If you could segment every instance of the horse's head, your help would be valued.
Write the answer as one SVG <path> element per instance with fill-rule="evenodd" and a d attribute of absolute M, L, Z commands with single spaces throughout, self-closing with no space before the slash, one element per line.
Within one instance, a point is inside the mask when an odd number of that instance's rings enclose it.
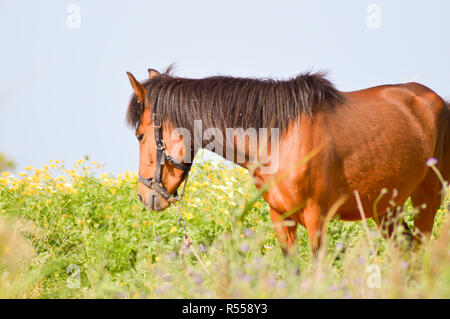
<path fill-rule="evenodd" d="M 184 145 L 185 141 L 181 135 L 173 137 L 173 129 L 172 124 L 164 121 L 156 109 L 155 111 L 148 98 L 148 90 L 152 83 L 152 79 L 161 75 L 157 71 L 150 69 L 149 74 L 150 80 L 144 83 L 144 85 L 137 81 L 131 73 L 127 73 L 131 83 L 134 93 L 129 106 L 127 116 L 128 123 L 136 128 L 135 135 L 138 140 L 140 153 L 139 168 L 138 196 L 142 203 L 149 209 L 153 211 L 160 211 L 165 209 L 180 199 L 176 191 L 185 178 L 190 168 L 190 164 L 184 164 L 182 159 L 186 160 L 189 155 L 185 150 L 190 146 Z"/>

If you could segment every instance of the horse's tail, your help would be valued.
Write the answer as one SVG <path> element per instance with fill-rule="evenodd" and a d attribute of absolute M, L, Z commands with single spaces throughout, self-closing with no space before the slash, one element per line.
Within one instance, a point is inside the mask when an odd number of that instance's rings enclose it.
<path fill-rule="evenodd" d="M 445 101 L 446 106 L 448 106 L 443 110 L 446 115 L 444 118 L 444 131 L 444 138 L 443 153 L 442 174 L 445 180 L 450 183 L 450 101 Z"/>

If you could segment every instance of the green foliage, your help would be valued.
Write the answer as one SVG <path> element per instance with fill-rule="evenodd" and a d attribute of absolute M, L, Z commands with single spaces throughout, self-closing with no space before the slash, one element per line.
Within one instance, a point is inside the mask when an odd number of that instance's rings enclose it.
<path fill-rule="evenodd" d="M 311 256 L 307 231 L 301 226 L 298 231 L 299 245 L 297 259 L 284 259 L 270 224 L 267 204 L 259 197 L 244 216 L 240 213 L 257 193 L 251 179 L 245 170 L 233 166 L 203 162 L 194 165 L 186 191 L 182 213 L 187 222 L 188 233 L 211 275 L 204 270 L 192 253 L 186 252 L 182 263 L 178 255 L 183 239 L 182 231 L 177 223 L 176 209 L 172 207 L 162 212 L 148 212 L 136 199 L 136 174 L 128 173 L 114 177 L 92 169 L 98 163 L 79 160 L 74 169 L 66 170 L 63 163 L 53 161 L 42 169 L 37 170 L 30 167 L 17 178 L 7 174 L 0 178 L 0 215 L 6 221 L 0 223 L 17 226 L 0 228 L 0 251 L 14 251 L 30 243 L 33 250 L 19 256 L 25 265 L 24 271 L 14 272 L 10 260 L 0 253 L 0 297 L 52 298 L 158 298 L 233 297 L 237 298 L 370 297 L 450 297 L 449 226 L 447 219 L 449 200 L 448 195 L 439 212 L 436 221 L 433 239 L 423 247 L 411 252 L 402 247 L 402 236 L 388 242 L 375 234 L 366 234 L 360 222 L 331 221 L 328 228 L 328 240 L 322 255 L 315 261 Z M 369 288 L 366 283 L 370 274 L 368 265 L 378 265 L 381 270 L 381 288 Z M 80 269 L 80 288 L 67 284 L 77 278 L 72 269 Z M 18 237 L 2 230 L 15 228 L 26 239 L 23 243 Z M 413 215 L 413 209 L 409 203 L 404 209 L 406 214 Z M 375 248 L 369 246 L 368 235 L 373 237 Z M 375 226 L 370 221 L 369 228 L 375 232 Z"/>

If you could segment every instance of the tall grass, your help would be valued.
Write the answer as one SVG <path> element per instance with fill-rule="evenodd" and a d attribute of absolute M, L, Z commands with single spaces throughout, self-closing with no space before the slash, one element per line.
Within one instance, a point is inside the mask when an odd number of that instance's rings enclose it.
<path fill-rule="evenodd" d="M 257 192 L 246 170 L 229 165 L 210 162 L 194 163 L 186 191 L 182 213 L 187 222 L 188 232 L 209 274 L 188 249 L 181 261 L 179 251 L 183 241 L 182 231 L 177 223 L 176 210 L 171 208 L 163 212 L 149 212 L 137 201 L 136 190 L 137 176 L 133 172 L 112 176 L 101 172 L 101 167 L 97 163 L 80 160 L 68 170 L 62 162 L 52 161 L 41 169 L 29 168 L 15 177 L 4 172 L 0 180 L 0 297 L 9 298 L 275 298 L 450 298 L 450 264 L 448 256 L 450 239 L 450 224 L 447 218 L 450 200 L 448 195 L 437 214 L 432 239 L 421 247 L 410 251 L 400 231 L 391 241 L 381 238 L 370 219 L 367 224 L 368 232 L 360 222 L 343 222 L 334 220 L 329 223 L 327 239 L 317 260 L 312 258 L 306 229 L 299 227 L 298 233 L 298 257 L 289 259 L 283 257 L 270 223 L 267 205 L 260 197 L 242 218 L 237 218 L 247 203 Z M 404 215 L 411 221 L 414 210 L 408 202 L 404 208 Z"/>

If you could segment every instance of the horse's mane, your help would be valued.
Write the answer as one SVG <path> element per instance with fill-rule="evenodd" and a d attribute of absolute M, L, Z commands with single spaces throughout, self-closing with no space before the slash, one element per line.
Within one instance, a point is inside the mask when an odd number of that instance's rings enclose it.
<path fill-rule="evenodd" d="M 228 128 L 279 128 L 281 134 L 286 131 L 290 122 L 304 113 L 312 117 L 318 110 L 325 108 L 331 108 L 342 102 L 343 96 L 326 77 L 324 73 L 305 73 L 288 80 L 240 78 L 224 76 L 217 76 L 200 79 L 191 79 L 175 77 L 168 71 L 142 83 L 147 91 L 147 98 L 154 112 L 158 112 L 163 122 L 168 121 L 175 127 L 187 128 L 192 132 L 195 120 L 202 120 L 204 128 L 215 127 L 221 129 Z M 141 120 L 144 109 L 133 94 L 127 112 L 127 122 L 129 126 L 136 128 Z"/>

